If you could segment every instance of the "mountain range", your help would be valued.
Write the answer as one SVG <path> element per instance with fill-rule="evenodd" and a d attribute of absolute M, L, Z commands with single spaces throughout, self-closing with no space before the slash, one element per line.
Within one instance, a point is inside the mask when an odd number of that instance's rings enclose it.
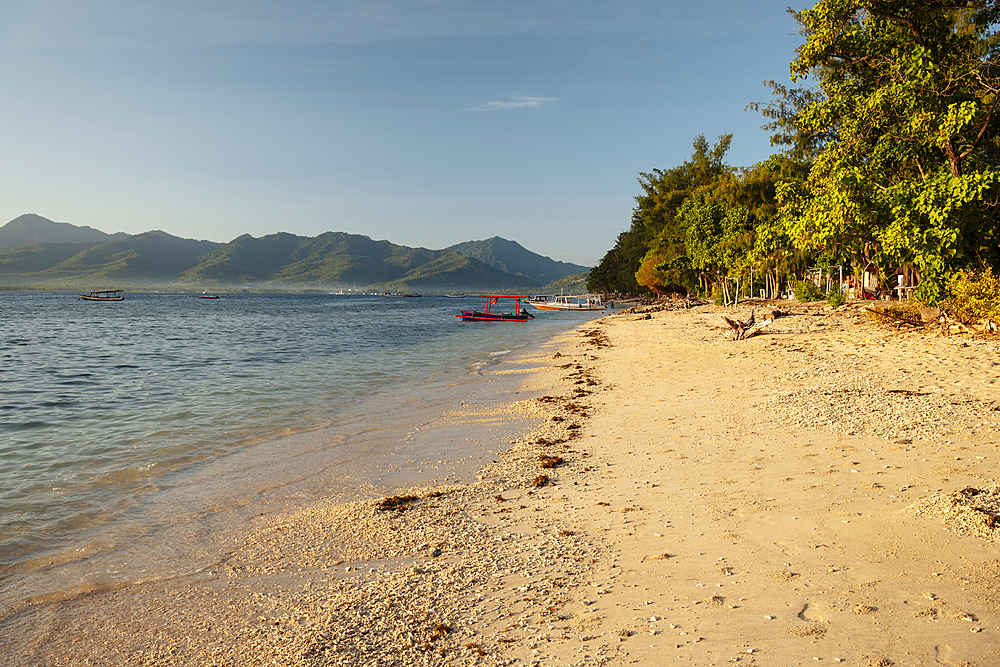
<path fill-rule="evenodd" d="M 312 238 L 282 232 L 256 238 L 245 234 L 227 243 L 179 238 L 159 230 L 135 234 L 108 234 L 93 228 L 52 221 L 36 214 L 25 214 L 0 227 L 0 285 L 47 286 L 76 286 L 87 289 L 150 286 L 189 288 L 209 287 L 316 288 L 353 287 L 402 291 L 442 289 L 453 290 L 536 288 L 588 271 L 588 267 L 557 261 L 532 252 L 515 242 L 498 237 L 462 243 L 440 250 L 406 247 L 356 234 L 329 231 Z"/>

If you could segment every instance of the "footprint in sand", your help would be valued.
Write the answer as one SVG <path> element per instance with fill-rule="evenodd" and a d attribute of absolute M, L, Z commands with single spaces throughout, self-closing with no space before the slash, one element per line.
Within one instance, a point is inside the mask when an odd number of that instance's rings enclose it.
<path fill-rule="evenodd" d="M 971 664 L 954 657 L 952 648 L 946 644 L 935 646 L 936 658 L 936 664 L 946 665 L 950 667 L 965 667 Z"/>
<path fill-rule="evenodd" d="M 806 604 L 798 614 L 798 616 L 801 620 L 823 622 L 824 620 L 823 616 L 819 609 L 816 607 Z"/>

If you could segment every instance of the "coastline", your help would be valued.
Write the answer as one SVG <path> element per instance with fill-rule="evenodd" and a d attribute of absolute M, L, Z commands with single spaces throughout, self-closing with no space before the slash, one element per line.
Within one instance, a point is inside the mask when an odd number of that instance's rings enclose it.
<path fill-rule="evenodd" d="M 476 482 L 397 490 L 396 496 L 415 496 L 406 509 L 379 509 L 376 501 L 313 503 L 289 514 L 260 517 L 219 567 L 200 573 L 181 588 L 164 581 L 67 600 L 34 619 L 35 638 L 12 664 L 551 665 L 648 664 L 767 664 L 823 661 L 872 666 L 941 664 L 986 666 L 1000 659 L 1000 594 L 996 523 L 974 505 L 994 498 L 1000 453 L 997 343 L 897 332 L 864 322 L 857 304 L 833 312 L 807 305 L 776 321 L 764 336 L 729 342 L 719 308 L 615 314 L 588 323 L 493 371 L 524 382 L 503 401 L 489 406 L 469 402 L 441 420 L 497 428 L 510 413 L 541 425 L 482 468 Z M 541 468 L 540 456 L 562 457 L 556 468 Z"/>

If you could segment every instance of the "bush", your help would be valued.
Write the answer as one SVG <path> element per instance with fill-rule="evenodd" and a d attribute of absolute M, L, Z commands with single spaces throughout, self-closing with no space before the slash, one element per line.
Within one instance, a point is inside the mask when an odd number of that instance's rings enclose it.
<path fill-rule="evenodd" d="M 947 283 L 949 295 L 941 304 L 956 319 L 968 322 L 985 318 L 1000 323 L 1000 276 L 995 275 L 991 268 L 983 270 L 962 270 L 950 277 Z"/>
<path fill-rule="evenodd" d="M 836 308 L 844 304 L 846 299 L 838 284 L 830 290 L 830 291 L 827 297 L 827 302 L 831 307 Z"/>
<path fill-rule="evenodd" d="M 794 291 L 794 295 L 797 300 L 802 303 L 820 300 L 824 297 L 823 293 L 812 281 L 802 280 L 796 283 Z"/>

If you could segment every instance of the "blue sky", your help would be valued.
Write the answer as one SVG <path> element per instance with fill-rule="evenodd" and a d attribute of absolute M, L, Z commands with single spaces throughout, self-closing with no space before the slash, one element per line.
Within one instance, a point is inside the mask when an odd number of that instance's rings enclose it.
<path fill-rule="evenodd" d="M 498 235 L 559 260 L 594 265 L 629 225 L 639 172 L 674 167 L 690 156 L 695 135 L 735 134 L 728 161 L 736 166 L 753 164 L 772 153 L 758 113 L 743 110 L 748 103 L 770 99 L 764 80 L 788 80 L 788 64 L 801 40 L 783 3 L 748 0 L 323 0 L 0 0 L 0 146 L 0 224 L 28 211 L 62 222 L 130 233 L 159 229 L 175 235 L 224 242 L 242 234 L 351 232 L 404 245 L 437 248 Z"/>

